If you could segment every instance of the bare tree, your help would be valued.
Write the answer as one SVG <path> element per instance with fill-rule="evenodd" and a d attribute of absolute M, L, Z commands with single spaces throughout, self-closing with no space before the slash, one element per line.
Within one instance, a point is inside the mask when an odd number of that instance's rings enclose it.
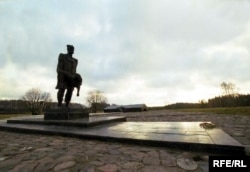
<path fill-rule="evenodd" d="M 107 99 L 103 94 L 101 91 L 97 90 L 93 91 L 88 92 L 87 101 L 89 105 L 92 110 L 92 112 L 96 113 L 98 109 L 102 108 L 101 107 L 106 105 L 107 103 Z M 99 107 L 101 108 L 98 108 Z"/>
<path fill-rule="evenodd" d="M 238 95 L 236 91 L 236 89 L 235 84 L 228 82 L 229 83 L 223 82 L 222 81 L 221 85 L 220 85 L 223 91 L 223 94 L 227 96 L 230 96 L 228 95 L 233 96 L 234 96 Z"/>
<path fill-rule="evenodd" d="M 31 111 L 33 115 L 37 114 L 41 114 L 45 109 L 47 104 L 47 102 L 51 102 L 52 101 L 50 93 L 46 92 L 42 92 L 41 90 L 36 88 L 31 88 L 33 89 L 28 90 L 25 94 L 21 99 L 25 101 L 27 106 Z"/>

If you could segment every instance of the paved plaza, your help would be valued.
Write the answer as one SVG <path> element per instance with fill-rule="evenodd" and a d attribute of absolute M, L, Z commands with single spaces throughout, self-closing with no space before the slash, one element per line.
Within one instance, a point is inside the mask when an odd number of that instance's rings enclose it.
<path fill-rule="evenodd" d="M 0 167 L 1 171 L 184 171 L 188 170 L 195 171 L 208 171 L 208 156 L 213 154 L 208 152 L 196 151 L 191 151 L 183 149 L 164 147 L 150 146 L 122 143 L 73 138 L 58 136 L 51 136 L 36 134 L 22 134 L 18 133 L 1 131 L 0 134 L 1 139 L 0 146 Z M 246 154 L 249 154 L 249 124 L 250 120 L 248 116 L 228 115 L 225 116 L 221 115 L 198 113 L 188 113 L 168 111 L 150 111 L 141 113 L 127 113 L 119 115 L 126 115 L 128 122 L 132 124 L 135 122 L 155 122 L 206 121 L 210 121 L 227 133 L 238 142 L 246 148 Z"/>

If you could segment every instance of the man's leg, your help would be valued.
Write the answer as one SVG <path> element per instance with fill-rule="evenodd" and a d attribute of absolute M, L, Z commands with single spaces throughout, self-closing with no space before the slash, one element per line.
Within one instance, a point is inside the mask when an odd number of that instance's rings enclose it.
<path fill-rule="evenodd" d="M 71 99 L 74 88 L 75 87 L 71 87 L 69 88 L 68 88 L 66 93 L 65 98 L 66 107 L 68 107 Z"/>
<path fill-rule="evenodd" d="M 65 90 L 66 89 L 59 89 L 57 94 L 58 106 L 59 107 L 63 106 L 62 105 L 63 98 Z"/>

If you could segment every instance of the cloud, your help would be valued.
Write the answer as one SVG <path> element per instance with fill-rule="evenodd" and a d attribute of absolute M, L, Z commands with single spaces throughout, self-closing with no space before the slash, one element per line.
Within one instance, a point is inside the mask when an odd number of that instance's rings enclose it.
<path fill-rule="evenodd" d="M 46 92 L 51 92 L 51 88 L 55 88 L 56 83 L 55 82 L 53 74 L 50 73 L 46 67 L 34 65 L 35 66 L 30 66 L 24 70 L 24 69 L 19 67 L 19 66 L 12 63 L 7 63 L 0 71 L 0 81 L 1 79 L 0 89 L 1 91 L 0 96 L 2 99 L 17 98 L 21 98 L 25 93 L 27 91 L 32 88 L 39 88 Z"/>
<path fill-rule="evenodd" d="M 214 0 L 200 1 L 193 0 L 189 1 L 181 0 L 174 1 L 162 0 L 136 0 L 120 1 L 110 0 L 106 1 L 88 0 L 83 1 L 77 0 L 72 2 L 67 0 L 41 1 L 24 1 L 20 4 L 18 0 L 0 2 L 0 45 L 1 89 L 0 98 L 7 97 L 17 97 L 27 90 L 38 85 L 52 93 L 54 101 L 56 98 L 56 92 L 54 88 L 56 81 L 56 69 L 58 54 L 66 52 L 66 44 L 72 44 L 76 47 L 74 56 L 79 60 L 78 71 L 83 77 L 83 84 L 81 97 L 72 100 L 84 102 L 84 98 L 89 90 L 98 89 L 104 92 L 112 103 L 122 104 L 137 103 L 160 104 L 173 103 L 177 101 L 196 101 L 218 95 L 220 91 L 220 82 L 234 82 L 245 93 L 249 92 L 250 81 L 248 83 L 249 73 L 250 21 L 248 17 L 250 12 L 250 1 L 218 1 Z"/>

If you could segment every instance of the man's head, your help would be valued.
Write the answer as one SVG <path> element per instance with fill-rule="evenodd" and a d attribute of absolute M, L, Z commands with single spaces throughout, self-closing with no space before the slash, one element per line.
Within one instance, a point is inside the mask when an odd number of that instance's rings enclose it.
<path fill-rule="evenodd" d="M 72 45 L 67 45 L 67 48 L 68 54 L 74 54 L 74 46 Z"/>

